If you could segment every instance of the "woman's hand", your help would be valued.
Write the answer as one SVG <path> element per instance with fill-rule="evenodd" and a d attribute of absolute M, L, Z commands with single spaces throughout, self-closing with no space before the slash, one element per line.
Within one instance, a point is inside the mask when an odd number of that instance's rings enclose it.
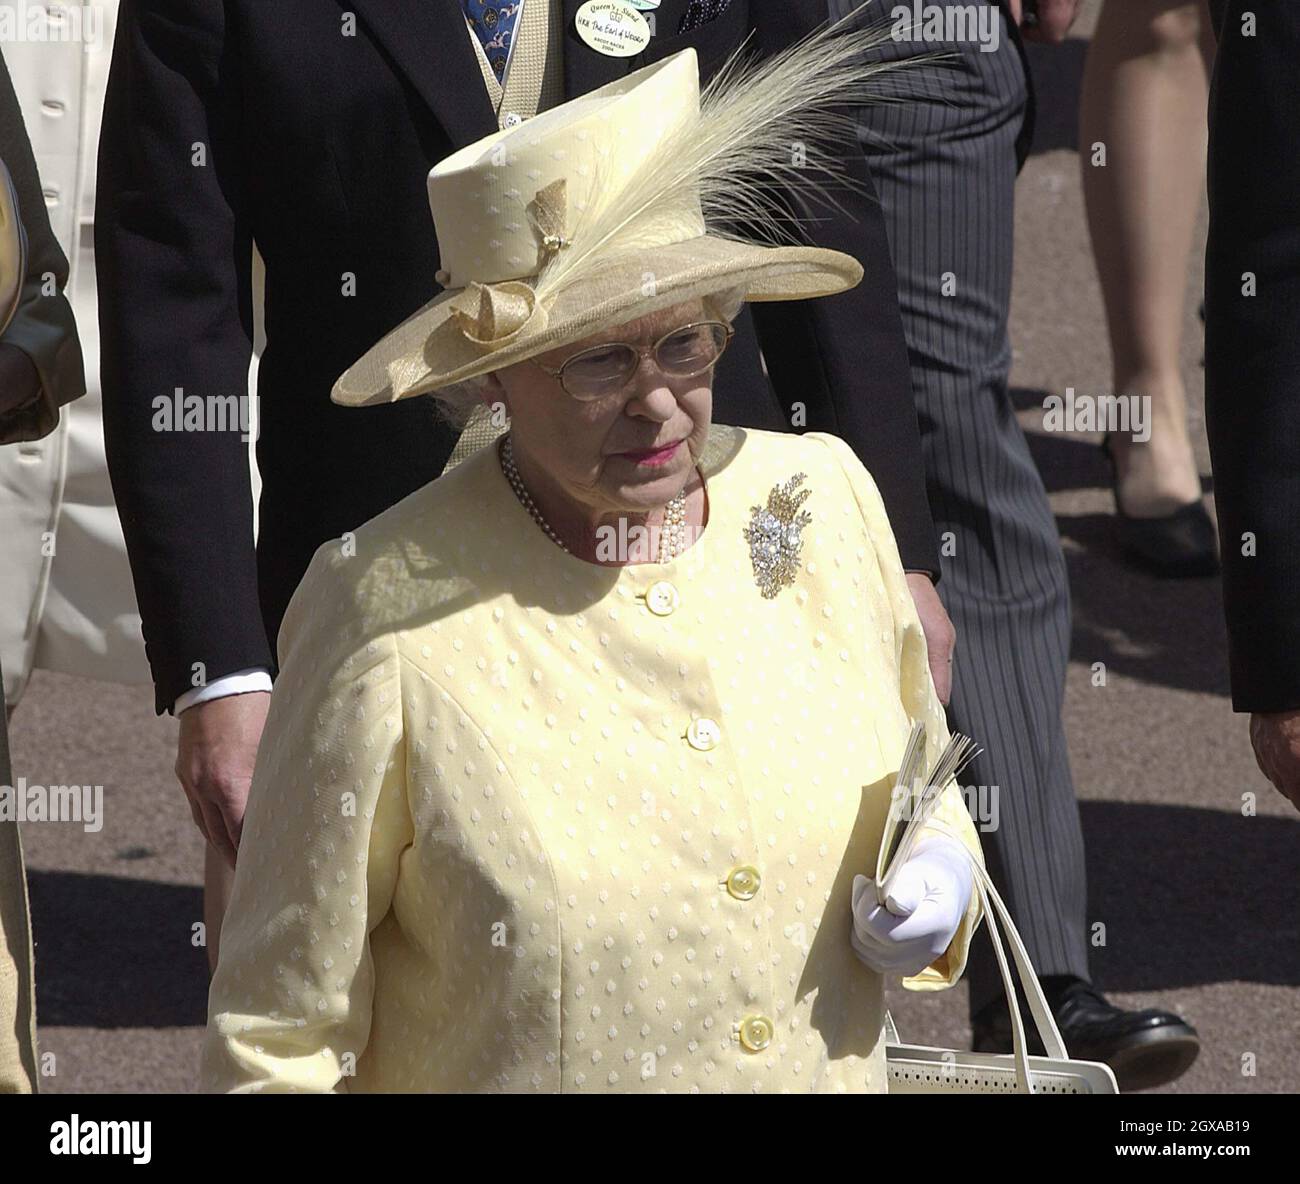
<path fill-rule="evenodd" d="M 961 924 L 973 892 L 973 880 L 964 849 L 943 836 L 920 840 L 911 858 L 899 869 L 884 908 L 876 903 L 875 882 L 861 874 L 854 877 L 851 901 L 853 915 L 852 948 L 862 962 L 879 973 L 906 977 L 917 974 L 944 954 Z"/>

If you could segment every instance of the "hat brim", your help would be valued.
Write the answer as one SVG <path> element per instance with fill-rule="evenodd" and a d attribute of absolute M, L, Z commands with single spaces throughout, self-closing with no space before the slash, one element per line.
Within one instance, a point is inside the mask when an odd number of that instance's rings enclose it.
<path fill-rule="evenodd" d="M 744 288 L 747 301 L 798 300 L 836 294 L 860 283 L 864 269 L 851 255 L 824 248 L 749 244 L 706 235 L 644 252 L 615 258 L 580 284 L 558 291 L 546 306 L 544 324 L 534 332 L 525 331 L 499 348 L 489 349 L 466 338 L 452 318 L 451 302 L 462 289 L 446 290 L 381 339 L 335 382 L 331 401 L 346 406 L 371 406 L 428 393 L 446 385 L 508 366 L 664 308 L 726 288 Z M 420 376 L 413 382 L 407 379 L 400 394 L 393 389 L 392 369 Z M 645 294 L 649 278 L 653 277 L 653 296 Z"/>

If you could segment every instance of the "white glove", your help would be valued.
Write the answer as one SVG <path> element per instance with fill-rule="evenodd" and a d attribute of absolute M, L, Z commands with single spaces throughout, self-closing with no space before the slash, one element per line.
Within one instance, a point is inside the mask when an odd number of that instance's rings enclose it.
<path fill-rule="evenodd" d="M 898 870 L 884 908 L 876 903 L 875 881 L 859 874 L 854 878 L 851 897 L 853 917 L 852 947 L 862 962 L 879 973 L 907 977 L 917 974 L 944 954 L 961 924 L 973 892 L 973 878 L 965 852 L 954 840 L 938 836 L 921 839 L 909 860 Z"/>

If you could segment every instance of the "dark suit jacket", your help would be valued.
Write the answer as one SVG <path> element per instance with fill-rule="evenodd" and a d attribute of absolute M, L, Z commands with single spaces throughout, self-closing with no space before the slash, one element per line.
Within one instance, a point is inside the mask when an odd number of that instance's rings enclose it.
<path fill-rule="evenodd" d="M 1022 168 L 1031 151 L 1036 121 L 1036 96 L 1030 64 L 1018 26 L 1014 23 L 1007 0 L 996 0 L 998 6 L 1003 12 L 1017 51 L 1021 59 L 1026 79 L 1027 95 L 1025 112 L 1022 126 L 1016 145 L 1018 164 Z"/>
<path fill-rule="evenodd" d="M 1222 550 L 1233 704 L 1236 710 L 1269 712 L 1300 708 L 1300 197 L 1300 5 L 1294 0 L 1216 0 L 1213 7 L 1220 40 L 1211 92 L 1209 177 L 1210 223 L 1206 278 L 1206 410 Z M 1256 36 L 1242 37 L 1242 13 L 1254 13 Z M 1246 272 L 1255 275 L 1257 294 L 1243 295 Z M 1254 539 L 1254 554 L 1243 555 L 1243 537 Z"/>
<path fill-rule="evenodd" d="M 122 0 L 101 140 L 96 221 L 105 428 L 109 465 L 130 556 L 160 713 L 191 685 L 196 662 L 208 681 L 247 666 L 275 667 L 273 641 L 286 605 L 318 544 L 358 525 L 439 474 L 456 441 L 423 399 L 365 410 L 336 407 L 328 399 L 333 380 L 375 340 L 436 294 L 437 245 L 424 187 L 428 168 L 454 150 L 498 129 L 457 0 Z M 939 571 L 883 217 L 875 201 L 840 193 L 846 211 L 809 227 L 812 241 L 852 253 L 865 265 L 865 280 L 856 290 L 821 300 L 752 305 L 715 377 L 717 421 L 788 430 L 787 405 L 806 403 L 809 429 L 834 431 L 851 444 L 879 482 L 907 568 Z M 626 60 L 602 56 L 572 31 L 579 0 L 563 0 L 565 91 L 572 98 L 682 48 L 695 47 L 706 79 L 753 26 L 763 52 L 785 44 L 826 20 L 825 0 L 734 0 L 721 16 L 685 34 L 676 33 L 688 0 L 664 0 L 656 14 L 659 33 L 644 54 Z M 244 443 L 238 433 L 153 431 L 153 401 L 183 387 L 186 394 L 229 396 L 244 392 L 251 347 L 250 242 L 254 238 L 266 262 L 266 344 L 258 374 L 262 426 L 257 453 L 264 486 L 256 557 L 251 539 L 251 497 Z M 759 368 L 755 328 L 777 391 L 771 394 Z M 867 180 L 857 146 L 844 145 L 852 172 Z M 356 36 L 344 36 L 344 13 L 356 14 Z"/>

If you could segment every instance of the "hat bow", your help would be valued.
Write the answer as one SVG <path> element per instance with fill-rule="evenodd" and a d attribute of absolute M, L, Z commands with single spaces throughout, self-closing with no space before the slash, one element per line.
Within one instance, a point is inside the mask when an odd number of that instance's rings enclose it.
<path fill-rule="evenodd" d="M 488 350 L 500 347 L 517 334 L 538 315 L 535 288 L 527 282 L 520 280 L 503 280 L 485 284 L 472 280 L 450 304 L 452 318 L 465 337 Z M 539 271 L 551 257 L 571 243 L 565 232 L 567 217 L 566 183 L 564 178 L 559 178 L 539 191 L 525 209 L 537 235 L 540 250 Z"/>

